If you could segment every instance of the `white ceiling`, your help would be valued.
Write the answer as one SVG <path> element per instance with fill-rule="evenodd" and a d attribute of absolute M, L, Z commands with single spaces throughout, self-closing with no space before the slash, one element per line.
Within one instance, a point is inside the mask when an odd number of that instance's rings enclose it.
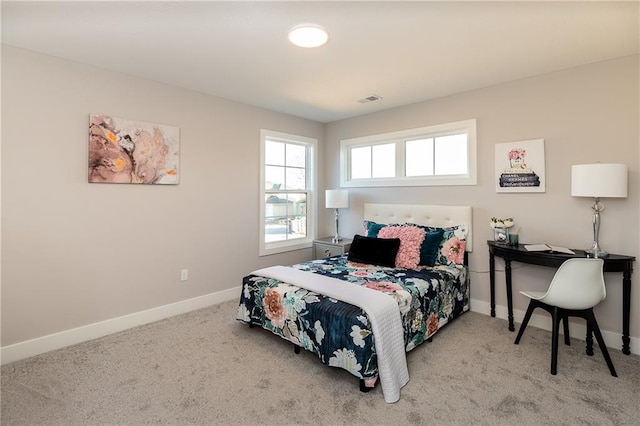
<path fill-rule="evenodd" d="M 235 2 L 18 2 L 2 1 L 2 43 L 108 69 L 322 122 L 329 122 L 603 60 L 639 54 L 639 2 L 464 2 L 307 2 Z M 302 22 L 312 22 L 324 26 L 329 31 L 330 41 L 320 49 L 304 49 L 288 44 L 287 31 Z M 374 93 L 383 100 L 364 104 L 357 101 Z"/>

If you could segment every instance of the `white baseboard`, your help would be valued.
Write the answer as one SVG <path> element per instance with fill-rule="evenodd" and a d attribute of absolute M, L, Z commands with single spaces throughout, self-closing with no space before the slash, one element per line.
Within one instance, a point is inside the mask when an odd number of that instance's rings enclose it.
<path fill-rule="evenodd" d="M 601 330 L 605 343 L 608 348 L 621 350 L 622 346 L 622 333 L 618 333 L 605 330 Z M 546 330 L 551 332 L 551 317 L 547 314 L 541 315 L 533 314 L 528 325 Z M 569 331 L 570 336 L 582 340 L 586 340 L 586 325 L 570 323 Z M 471 299 L 471 311 L 481 313 L 486 315 L 490 315 L 490 303 L 484 301 Z M 630 342 L 630 351 L 634 354 L 640 354 L 640 338 L 631 337 Z M 508 307 L 496 305 L 496 317 L 507 320 L 508 316 Z M 514 320 L 516 327 L 516 332 L 525 315 L 525 311 L 514 309 Z M 594 337 L 594 345 L 598 345 L 597 344 Z M 513 339 L 517 336 L 514 332 Z M 562 327 L 559 332 L 562 334 Z"/>
<path fill-rule="evenodd" d="M 0 363 L 4 365 L 16 361 L 47 352 L 101 337 L 141 325 L 147 324 L 177 315 L 238 298 L 241 290 L 241 286 L 233 288 L 119 317 L 60 332 L 7 346 L 0 348 Z M 607 346 L 613 349 L 621 350 L 621 333 L 602 330 L 603 337 Z M 549 316 L 533 314 L 529 324 L 542 329 L 551 331 L 551 322 Z M 482 301 L 471 299 L 471 310 L 486 315 L 490 315 L 490 303 Z M 571 323 L 570 328 L 571 336 L 584 340 L 586 333 L 586 326 Z M 640 339 L 632 337 L 630 344 L 631 353 L 640 354 Z M 496 317 L 507 320 L 507 308 L 503 306 L 496 306 Z M 524 311 L 514 310 L 514 321 L 519 324 L 524 316 Z"/>
<path fill-rule="evenodd" d="M 0 356 L 1 364 L 5 364 L 68 346 L 108 335 L 134 327 L 154 322 L 177 315 L 238 298 L 241 291 L 241 286 L 154 308 L 60 332 L 11 345 L 0 348 Z"/>

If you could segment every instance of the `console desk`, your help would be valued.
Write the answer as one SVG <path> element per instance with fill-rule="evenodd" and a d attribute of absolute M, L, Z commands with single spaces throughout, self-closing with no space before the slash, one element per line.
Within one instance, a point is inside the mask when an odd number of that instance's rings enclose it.
<path fill-rule="evenodd" d="M 515 246 L 488 240 L 490 267 L 490 280 L 491 316 L 495 318 L 495 257 L 503 258 L 505 265 L 505 275 L 508 311 L 508 327 L 510 331 L 515 331 L 513 313 L 512 290 L 512 273 L 511 262 L 514 261 L 523 263 L 557 268 L 568 259 L 579 257 L 587 257 L 583 250 L 572 249 L 576 255 L 545 251 L 527 251 L 522 244 Z M 623 277 L 622 284 L 623 305 L 622 309 L 623 321 L 622 344 L 622 353 L 630 355 L 630 328 L 631 278 L 635 257 L 623 255 L 612 254 L 602 258 L 604 262 L 604 272 L 622 272 Z M 592 339 L 587 334 L 587 344 Z"/>

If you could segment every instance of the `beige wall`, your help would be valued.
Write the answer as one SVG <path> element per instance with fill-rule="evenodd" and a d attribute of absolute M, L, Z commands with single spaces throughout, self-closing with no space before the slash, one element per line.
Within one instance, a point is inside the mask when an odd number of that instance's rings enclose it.
<path fill-rule="evenodd" d="M 351 189 L 351 207 L 341 214 L 341 235 L 359 232 L 364 202 L 467 204 L 474 206 L 475 245 L 471 260 L 475 310 L 489 309 L 488 256 L 484 241 L 492 237 L 488 223 L 491 216 L 515 216 L 524 242 L 545 242 L 574 247 L 587 247 L 592 242 L 590 200 L 570 197 L 570 164 L 594 162 L 626 162 L 629 168 L 629 199 L 606 201 L 600 244 L 614 253 L 640 254 L 639 143 L 638 56 L 605 62 L 324 125 L 318 123 L 16 49 L 2 48 L 2 347 L 58 332 L 237 287 L 246 272 L 272 264 L 290 264 L 311 258 L 310 250 L 259 258 L 257 252 L 258 215 L 259 129 L 263 128 L 319 138 L 320 207 L 323 203 L 323 188 L 338 187 L 339 140 L 349 138 L 471 118 L 478 119 L 478 186 Z M 90 112 L 179 126 L 181 130 L 181 183 L 174 187 L 87 184 L 87 125 Z M 539 138 L 545 139 L 547 191 L 542 194 L 495 194 L 493 178 L 494 144 Z M 597 312 L 602 328 L 619 333 L 621 328 L 619 274 L 608 274 L 609 295 Z M 554 272 L 548 268 L 514 265 L 515 289 L 544 288 Z M 633 291 L 631 336 L 640 337 L 640 291 Z M 321 207 L 319 228 L 325 236 L 333 233 L 332 213 Z M 189 282 L 179 281 L 179 269 L 189 268 Z M 497 304 L 506 306 L 503 286 L 498 287 Z M 525 299 L 515 296 L 516 309 L 525 309 Z M 504 275 L 498 272 L 498 284 L 503 284 Z"/>
<path fill-rule="evenodd" d="M 361 231 L 362 203 L 369 202 L 452 204 L 468 204 L 474 207 L 474 250 L 471 256 L 473 309 L 488 312 L 489 296 L 488 255 L 485 241 L 493 238 L 489 223 L 490 218 L 513 216 L 521 229 L 521 240 L 526 243 L 538 242 L 578 248 L 590 247 L 592 240 L 591 199 L 570 197 L 570 165 L 597 162 L 624 162 L 629 168 L 629 195 L 627 199 L 604 199 L 606 210 L 603 214 L 600 240 L 601 246 L 611 252 L 639 256 L 639 179 L 639 77 L 638 56 L 586 66 L 500 85 L 440 99 L 332 123 L 326 126 L 326 187 L 339 185 L 339 140 L 472 118 L 477 118 L 478 182 L 477 186 L 350 189 L 352 206 L 341 215 L 341 234 L 347 235 Z M 494 179 L 494 144 L 542 138 L 545 142 L 546 172 L 546 193 L 496 193 Z M 525 311 L 527 300 L 516 290 L 546 288 L 554 271 L 549 268 L 513 264 L 515 309 Z M 607 299 L 596 311 L 601 328 L 621 334 L 621 274 L 605 274 L 609 289 Z M 637 273 L 633 281 L 631 335 L 640 338 L 640 280 Z M 497 303 L 505 311 L 504 272 L 497 273 Z M 496 266 L 502 270 L 504 266 L 499 258 Z"/>
<path fill-rule="evenodd" d="M 242 276 L 255 269 L 276 263 L 292 264 L 312 257 L 310 249 L 262 258 L 258 257 L 259 147 L 260 128 L 298 134 L 323 140 L 323 125 L 314 122 L 49 57 L 3 46 L 2 68 L 2 347 L 7 345 L 239 286 Z M 125 118 L 179 126 L 181 142 L 181 184 L 174 186 L 87 184 L 88 113 L 102 113 Z M 189 268 L 189 281 L 180 282 L 180 272 L 184 268 Z"/>

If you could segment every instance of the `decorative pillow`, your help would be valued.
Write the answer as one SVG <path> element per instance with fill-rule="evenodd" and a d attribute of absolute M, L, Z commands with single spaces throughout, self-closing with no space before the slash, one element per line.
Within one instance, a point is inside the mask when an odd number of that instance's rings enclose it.
<path fill-rule="evenodd" d="M 431 266 L 432 267 L 434 266 L 440 249 L 440 244 L 442 243 L 444 231 L 443 229 L 437 229 L 439 230 L 426 232 L 425 238 L 420 248 L 420 260 L 419 265 Z"/>
<path fill-rule="evenodd" d="M 387 239 L 367 237 L 355 234 L 348 253 L 348 260 L 353 262 L 391 267 L 394 267 L 396 258 L 401 242 L 399 238 L 391 238 Z"/>
<path fill-rule="evenodd" d="M 420 248 L 425 238 L 426 231 L 416 226 L 384 226 L 378 233 L 379 238 L 400 238 L 400 246 L 396 257 L 395 266 L 410 269 L 416 269 L 419 264 L 420 258 Z"/>
<path fill-rule="evenodd" d="M 464 256 L 466 245 L 466 240 L 461 240 L 455 236 L 444 242 L 440 250 L 440 255 L 439 262 L 444 265 L 449 266 L 456 266 L 463 265 L 464 261 Z"/>
<path fill-rule="evenodd" d="M 464 264 L 464 255 L 466 247 L 466 237 L 468 234 L 468 225 L 459 225 L 457 226 L 442 228 L 429 227 L 430 231 L 435 231 L 439 229 L 443 229 L 443 235 L 438 251 L 435 262 L 435 265 L 455 266 Z"/>
<path fill-rule="evenodd" d="M 378 232 L 384 227 L 388 225 L 383 224 L 379 224 L 375 222 L 366 220 L 363 223 L 365 234 L 368 237 L 372 237 L 374 238 L 378 236 Z"/>
<path fill-rule="evenodd" d="M 435 227 L 410 223 L 407 223 L 407 225 L 415 226 L 425 230 L 426 232 L 425 239 L 420 249 L 420 261 L 419 265 L 432 267 L 435 266 L 443 241 L 444 228 Z"/>

